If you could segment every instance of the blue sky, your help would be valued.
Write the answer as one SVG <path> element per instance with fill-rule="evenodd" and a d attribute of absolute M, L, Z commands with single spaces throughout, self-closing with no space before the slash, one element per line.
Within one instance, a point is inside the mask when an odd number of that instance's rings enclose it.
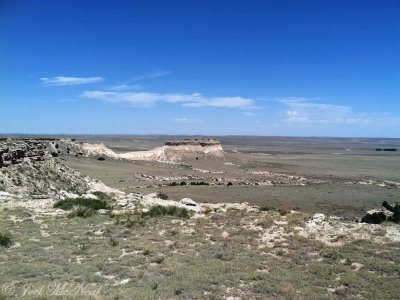
<path fill-rule="evenodd" d="M 250 135 L 383 137 L 400 137 L 400 1 L 329 1 L 323 0 L 261 1 L 148 1 L 0 0 L 0 133 L 88 133 Z"/>

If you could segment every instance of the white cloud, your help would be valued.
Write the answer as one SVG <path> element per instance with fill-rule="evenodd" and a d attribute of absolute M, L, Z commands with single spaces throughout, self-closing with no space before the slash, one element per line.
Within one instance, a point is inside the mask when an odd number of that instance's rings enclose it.
<path fill-rule="evenodd" d="M 74 85 L 78 85 L 94 83 L 105 81 L 103 77 L 73 77 L 61 76 L 58 76 L 54 77 L 44 77 L 39 79 L 41 80 L 43 85 L 48 86 L 59 86 Z"/>
<path fill-rule="evenodd" d="M 200 120 L 196 119 L 184 118 L 172 118 L 171 121 L 172 123 L 187 124 L 196 124 L 200 123 Z"/>
<path fill-rule="evenodd" d="M 288 98 L 276 98 L 275 100 L 282 103 L 288 107 L 288 110 L 282 113 L 283 121 L 293 123 L 307 123 L 311 124 L 315 123 L 324 124 L 340 124 L 363 123 L 370 123 L 371 121 L 367 115 L 362 113 L 355 113 L 350 106 L 337 105 L 315 102 L 316 99 L 299 98 L 295 97 Z"/>
<path fill-rule="evenodd" d="M 244 115 L 248 117 L 252 117 L 256 115 L 255 113 L 251 112 L 243 112 L 243 116 Z"/>
<path fill-rule="evenodd" d="M 134 77 L 131 79 L 121 83 L 118 83 L 112 86 L 107 88 L 107 90 L 120 91 L 138 90 L 142 89 L 142 86 L 134 83 L 141 80 L 148 79 L 152 79 L 154 78 L 166 76 L 172 73 L 171 71 L 157 69 L 154 71 L 150 72 Z"/>
<path fill-rule="evenodd" d="M 286 110 L 286 115 L 289 117 L 298 117 L 299 113 L 296 111 L 292 111 L 288 110 L 287 112 Z"/>
<path fill-rule="evenodd" d="M 109 90 L 120 91 L 135 90 L 139 90 L 143 88 L 139 85 L 135 85 L 127 84 L 121 83 L 123 84 L 117 84 L 108 88 Z"/>
<path fill-rule="evenodd" d="M 152 106 L 155 102 L 159 100 L 156 94 L 147 93 L 143 92 L 134 93 L 130 92 L 122 92 L 100 91 L 85 91 L 81 96 L 85 98 L 90 98 L 104 101 L 108 102 L 119 103 L 128 103 L 134 106 Z"/>
<path fill-rule="evenodd" d="M 254 104 L 254 100 L 249 98 L 235 97 L 207 97 L 197 93 L 190 94 L 174 93 L 165 93 L 165 94 L 145 92 L 120 92 L 98 91 L 85 91 L 81 96 L 85 98 L 88 98 L 117 103 L 127 103 L 136 106 L 150 106 L 160 102 L 178 103 L 187 107 L 202 107 L 207 106 L 225 108 L 248 109 L 257 108 Z"/>

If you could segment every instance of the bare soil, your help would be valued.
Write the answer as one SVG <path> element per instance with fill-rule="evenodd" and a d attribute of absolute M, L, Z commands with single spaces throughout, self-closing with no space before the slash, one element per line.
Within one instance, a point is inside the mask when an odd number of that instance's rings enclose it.
<path fill-rule="evenodd" d="M 400 200 L 400 188 L 381 184 L 386 181 L 400 182 L 400 152 L 379 152 L 374 149 L 378 147 L 399 147 L 400 139 L 332 139 L 310 138 L 285 138 L 219 137 L 226 154 L 225 160 L 200 160 L 186 161 L 180 165 L 139 161 L 129 162 L 109 159 L 105 161 L 77 158 L 68 156 L 60 158 L 63 163 L 91 177 L 100 179 L 107 185 L 130 192 L 150 193 L 156 189 L 177 200 L 187 197 L 199 202 L 248 202 L 253 205 L 274 207 L 280 209 L 297 209 L 308 213 L 321 212 L 350 218 L 361 217 L 366 210 L 377 207 L 384 201 L 392 202 Z M 138 149 L 141 142 L 148 147 L 158 146 L 171 137 L 165 136 L 137 136 L 109 137 L 94 136 L 83 139 L 92 142 L 102 142 L 114 150 L 123 149 L 127 151 Z M 270 186 L 254 185 L 267 179 L 279 182 L 281 178 L 250 174 L 255 171 L 283 174 L 289 176 L 300 176 L 312 181 L 321 181 L 321 183 L 310 183 L 303 186 L 294 181 L 289 180 Z M 165 186 L 174 181 L 179 182 L 206 181 L 211 186 Z M 142 178 L 137 174 L 142 174 L 150 178 Z M 225 186 L 231 181 L 233 186 Z M 243 185 L 243 181 L 252 185 Z"/>

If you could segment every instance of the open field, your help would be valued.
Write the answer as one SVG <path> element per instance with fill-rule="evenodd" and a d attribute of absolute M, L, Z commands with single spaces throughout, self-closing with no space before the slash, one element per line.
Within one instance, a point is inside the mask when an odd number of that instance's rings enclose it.
<path fill-rule="evenodd" d="M 68 218 L 64 215 L 36 215 L 27 209 L 17 208 L 0 211 L 0 229 L 12 233 L 14 246 L 0 250 L 0 283 L 13 283 L 14 291 L 11 296 L 26 299 L 52 299 L 57 295 L 62 295 L 63 290 L 55 287 L 67 284 L 67 288 L 84 285 L 87 293 L 93 291 L 96 299 L 226 299 L 230 297 L 237 299 L 340 299 L 345 298 L 378 299 L 398 299 L 398 269 L 400 252 L 399 243 L 384 244 L 386 227 L 380 226 L 371 229 L 371 236 L 367 239 L 357 239 L 349 233 L 345 235 L 330 233 L 332 245 L 322 241 L 318 233 L 305 238 L 300 230 L 304 225 L 305 216 L 301 214 L 288 214 L 283 216 L 277 212 L 247 212 L 231 209 L 224 213 L 211 214 L 202 218 L 183 219 L 168 216 L 152 218 L 143 218 L 139 223 L 137 215 L 123 215 L 116 217 L 97 215 L 90 218 Z M 365 234 L 365 229 L 359 228 L 353 233 Z"/>
<path fill-rule="evenodd" d="M 188 197 L 200 202 L 248 202 L 254 205 L 288 209 L 299 209 L 306 212 L 320 212 L 348 217 L 360 217 L 366 210 L 379 206 L 382 201 L 394 202 L 400 198 L 400 189 L 389 186 L 380 186 L 379 182 L 388 181 L 400 182 L 400 152 L 376 152 L 375 147 L 400 147 L 400 139 L 284 138 L 218 137 L 227 153 L 224 161 L 202 160 L 185 161 L 185 165 L 172 165 L 156 162 L 140 161 L 130 162 L 108 159 L 104 161 L 71 157 L 61 157 L 62 162 L 83 173 L 103 181 L 108 185 L 130 192 L 139 192 L 144 193 L 157 190 L 167 194 L 173 199 Z M 86 136 L 80 138 L 92 142 L 104 142 L 106 146 L 116 151 L 124 149 L 124 151 L 141 150 L 162 145 L 165 140 L 181 138 L 166 136 L 124 136 L 120 137 L 108 136 Z M 252 174 L 250 172 L 269 172 L 306 177 L 307 179 L 324 182 L 302 186 L 290 181 L 274 186 L 252 185 L 239 185 L 238 182 L 245 181 L 255 183 L 272 177 Z M 189 182 L 202 180 L 215 185 L 209 186 L 162 186 L 174 181 Z M 379 184 L 361 184 L 373 179 Z M 187 176 L 193 179 L 175 180 L 169 178 L 181 178 Z M 225 186 L 230 180 L 234 185 Z M 141 177 L 137 174 L 143 174 L 148 177 Z"/>
<path fill-rule="evenodd" d="M 400 225 L 389 219 L 377 225 L 358 222 L 368 209 L 378 208 L 383 201 L 398 202 L 400 197 L 400 152 L 375 152 L 375 146 L 398 147 L 400 140 L 365 140 L 272 138 L 258 139 L 239 137 L 221 138 L 225 152 L 224 158 L 213 156 L 192 158 L 179 162 L 116 159 L 98 152 L 91 156 L 64 153 L 64 145 L 80 147 L 79 141 L 102 142 L 118 153 L 147 149 L 162 145 L 163 141 L 175 137 L 139 137 L 77 136 L 77 141 L 31 140 L 25 149 L 26 140 L 2 140 L 3 147 L 14 147 L 20 150 L 4 151 L 0 171 L 0 299 L 51 299 L 58 298 L 85 299 L 373 299 L 397 299 L 399 291 Z M 12 157 L 24 152 L 21 158 Z"/>

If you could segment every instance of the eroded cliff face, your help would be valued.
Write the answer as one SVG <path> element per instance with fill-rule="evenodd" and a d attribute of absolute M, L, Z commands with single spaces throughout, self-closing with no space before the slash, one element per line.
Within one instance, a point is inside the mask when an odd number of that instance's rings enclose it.
<path fill-rule="evenodd" d="M 18 140 L 4 139 L 0 141 L 0 167 L 7 167 L 14 164 L 18 164 L 23 162 L 24 160 L 28 159 L 40 161 L 43 161 L 48 154 L 47 148 L 44 143 L 40 140 Z"/>
<path fill-rule="evenodd" d="M 212 146 L 220 146 L 220 142 L 218 140 L 214 139 L 204 139 L 188 138 L 190 139 L 186 139 L 178 141 L 169 141 L 165 142 L 165 145 L 168 146 L 199 146 L 203 147 Z"/>
<path fill-rule="evenodd" d="M 103 144 L 93 144 L 68 140 L 63 140 L 53 141 L 48 144 L 52 151 L 62 154 L 89 156 L 99 156 L 108 157 L 116 159 L 133 160 L 151 160 L 165 162 L 178 162 L 190 159 L 224 159 L 224 152 L 222 147 L 218 141 L 213 139 L 187 139 L 180 141 L 172 141 L 166 142 L 164 146 L 145 151 L 136 151 L 124 153 L 117 153 L 107 147 Z"/>
<path fill-rule="evenodd" d="M 60 155 L 69 155 L 89 157 L 106 157 L 124 160 L 137 160 L 158 161 L 168 163 L 178 163 L 186 160 L 201 159 L 224 159 L 224 152 L 218 140 L 209 139 L 188 139 L 180 141 L 167 141 L 164 146 L 145 151 L 137 151 L 125 153 L 116 153 L 102 144 L 92 144 L 71 139 L 47 139 L 0 139 L 0 190 L 12 192 L 35 193 L 49 193 L 53 190 L 61 189 L 67 185 L 69 190 L 84 190 L 88 188 L 87 183 L 74 171 L 58 163 L 55 158 Z"/>
<path fill-rule="evenodd" d="M 5 168 L 0 168 L 0 190 L 15 194 L 47 194 L 45 195 L 55 194 L 60 190 L 66 190 L 76 192 L 83 192 L 89 189 L 88 181 L 78 172 L 58 162 L 54 158 L 50 157 L 43 161 L 29 160 L 25 160 L 20 163 L 11 165 Z"/>
<path fill-rule="evenodd" d="M 218 143 L 219 144 L 201 145 L 187 145 L 169 146 L 165 146 L 165 155 L 166 159 L 173 161 L 179 161 L 187 159 L 211 159 L 224 158 L 224 152 L 222 146 Z"/>
<path fill-rule="evenodd" d="M 30 194 L 34 193 L 49 194 L 55 193 L 58 190 L 65 189 L 77 191 L 86 191 L 89 187 L 86 179 L 82 177 L 80 173 L 73 170 L 68 167 L 57 162 L 53 156 L 57 156 L 59 151 L 55 152 L 60 146 L 55 147 L 61 141 L 54 139 L 4 139 L 0 141 L 0 191 L 21 194 Z"/>
<path fill-rule="evenodd" d="M 214 139 L 186 139 L 181 141 L 170 141 L 166 142 L 164 147 L 160 147 L 163 149 L 163 156 L 165 160 L 172 161 L 180 161 L 190 159 L 224 159 L 224 152 L 222 147 L 219 141 Z"/>

